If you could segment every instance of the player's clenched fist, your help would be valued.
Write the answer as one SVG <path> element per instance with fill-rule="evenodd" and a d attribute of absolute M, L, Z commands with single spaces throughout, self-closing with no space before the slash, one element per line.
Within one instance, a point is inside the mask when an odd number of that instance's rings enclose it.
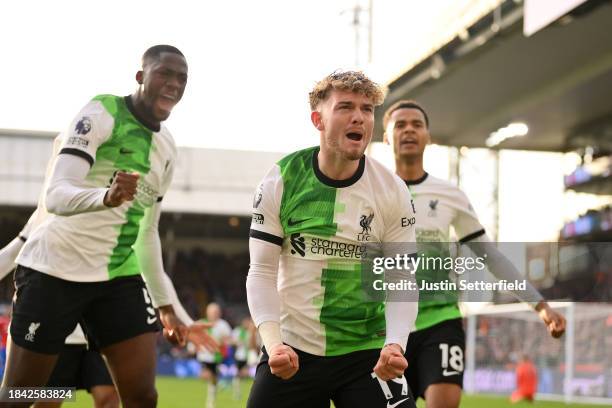
<path fill-rule="evenodd" d="M 408 365 L 408 364 L 403 354 L 400 346 L 396 344 L 389 344 L 382 349 L 377 363 L 373 370 L 377 377 L 384 381 L 387 381 L 396 378 L 401 377 Z"/>
<path fill-rule="evenodd" d="M 282 379 L 286 380 L 295 375 L 299 368 L 299 363 L 298 356 L 292 348 L 283 344 L 279 344 L 272 347 L 269 353 L 269 357 L 268 364 L 272 373 Z"/>
<path fill-rule="evenodd" d="M 537 311 L 541 319 L 547 327 L 549 332 L 552 337 L 557 338 L 561 337 L 564 333 L 566 328 L 566 320 L 563 315 L 557 312 L 553 309 L 545 302 L 540 302 L 536 308 L 536 312 Z"/>
<path fill-rule="evenodd" d="M 132 201 L 136 195 L 138 179 L 141 176 L 137 173 L 117 172 L 109 189 L 104 198 L 104 205 L 108 207 L 118 207 L 126 201 Z"/>

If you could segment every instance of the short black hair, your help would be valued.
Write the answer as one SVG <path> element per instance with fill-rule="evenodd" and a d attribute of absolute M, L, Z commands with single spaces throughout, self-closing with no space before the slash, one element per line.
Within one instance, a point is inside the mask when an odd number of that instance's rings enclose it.
<path fill-rule="evenodd" d="M 170 45 L 161 44 L 153 46 L 146 50 L 142 57 L 142 65 L 143 67 L 152 60 L 158 60 L 162 53 L 172 53 L 177 54 L 183 57 L 185 57 L 183 53 L 179 49 L 175 47 Z"/>
<path fill-rule="evenodd" d="M 429 128 L 429 118 L 424 108 L 419 104 L 415 101 L 411 100 L 400 100 L 389 107 L 385 113 L 383 117 L 383 126 L 385 130 L 391 115 L 395 111 L 399 109 L 416 109 L 422 112 L 424 116 L 427 128 Z"/>

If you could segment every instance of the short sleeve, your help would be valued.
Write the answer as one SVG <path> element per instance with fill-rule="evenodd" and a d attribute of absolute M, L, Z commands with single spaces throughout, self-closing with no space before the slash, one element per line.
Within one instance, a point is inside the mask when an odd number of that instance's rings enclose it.
<path fill-rule="evenodd" d="M 97 148 L 110 137 L 113 128 L 114 120 L 99 101 L 94 101 L 90 102 L 77 114 L 64 134 L 61 143 L 59 154 L 70 154 L 78 156 L 86 160 L 92 166 L 95 160 Z"/>
<path fill-rule="evenodd" d="M 460 243 L 468 242 L 479 237 L 485 233 L 485 229 L 480 222 L 467 196 L 462 191 L 458 190 L 458 195 L 455 204 L 456 215 L 452 221 L 453 226 Z"/>
<path fill-rule="evenodd" d="M 280 207 L 283 191 L 283 184 L 279 166 L 275 165 L 268 173 L 256 189 L 253 200 L 253 212 L 250 233 L 250 237 L 282 246 L 284 235 L 283 229 L 280 220 Z"/>

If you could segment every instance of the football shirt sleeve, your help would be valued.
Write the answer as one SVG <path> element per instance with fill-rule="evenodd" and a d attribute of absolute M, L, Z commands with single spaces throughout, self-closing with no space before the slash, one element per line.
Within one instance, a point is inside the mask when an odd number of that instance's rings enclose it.
<path fill-rule="evenodd" d="M 90 167 L 94 163 L 96 156 L 96 152 L 99 146 L 110 137 L 114 124 L 114 120 L 111 115 L 107 112 L 99 101 L 91 101 L 77 114 L 64 134 L 60 147 L 59 155 L 70 154 L 80 157 L 87 162 Z"/>
<path fill-rule="evenodd" d="M 253 212 L 250 230 L 250 238 L 270 243 L 275 245 L 282 246 L 284 235 L 280 219 L 280 210 L 283 191 L 283 184 L 279 166 L 275 165 L 264 178 L 256 190 L 253 200 Z"/>
<path fill-rule="evenodd" d="M 485 234 L 485 230 L 478 218 L 467 196 L 461 190 L 457 190 L 458 193 L 455 202 L 455 206 L 456 214 L 452 222 L 454 228 L 460 243 L 464 243 L 476 239 Z"/>

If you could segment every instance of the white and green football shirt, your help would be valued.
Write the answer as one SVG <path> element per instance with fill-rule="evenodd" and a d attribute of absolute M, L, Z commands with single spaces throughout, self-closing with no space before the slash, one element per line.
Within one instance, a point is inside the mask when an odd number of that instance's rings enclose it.
<path fill-rule="evenodd" d="M 394 174 L 373 159 L 364 157 L 360 160 L 358 170 L 350 179 L 338 181 L 326 177 L 318 167 L 318 146 L 293 153 L 280 160 L 267 174 L 255 194 L 250 237 L 282 246 L 278 272 L 278 290 L 281 304 L 280 319 L 281 337 L 284 342 L 300 350 L 319 356 L 341 355 L 360 350 L 380 348 L 385 344 L 385 302 L 371 299 L 366 292 L 371 276 L 362 276 L 372 272 L 363 270 L 362 263 L 367 243 L 406 242 L 411 254 L 416 252 L 414 225 L 415 217 L 406 185 Z M 406 316 L 407 320 L 415 317 Z"/>
<path fill-rule="evenodd" d="M 109 188 L 117 171 L 136 172 L 140 174 L 135 199 L 114 208 L 68 216 L 48 215 L 30 235 L 17 260 L 19 264 L 65 280 L 85 282 L 104 281 L 123 276 L 139 275 L 140 271 L 133 247 L 139 232 L 140 221 L 151 207 L 163 197 L 169 187 L 177 152 L 172 136 L 163 125 L 158 129 L 152 129 L 146 126 L 134 115 L 129 98 L 110 95 L 98 95 L 82 109 L 62 137 L 60 153 L 77 155 L 88 161 L 91 167 L 84 181 L 83 188 Z"/>
<path fill-rule="evenodd" d="M 467 197 L 459 188 L 444 180 L 432 176 L 426 173 L 421 179 L 407 182 L 411 191 L 418 216 L 418 221 L 416 227 L 416 234 L 420 255 L 445 258 L 450 256 L 449 244 L 451 238 L 450 231 L 451 225 L 460 243 L 466 242 L 481 236 L 485 231 Z M 461 317 L 458 305 L 458 293 L 450 291 L 443 293 L 434 293 L 428 294 L 420 293 L 419 310 L 416 322 L 416 329 L 421 330 L 447 320 Z M 417 281 L 437 282 L 446 281 L 450 279 L 448 270 L 442 270 L 419 268 L 417 272 Z"/>
<path fill-rule="evenodd" d="M 234 359 L 240 361 L 247 361 L 248 356 L 248 352 L 251 346 L 251 332 L 247 329 L 241 325 L 234 328 L 232 332 L 232 340 L 235 347 Z"/>
<path fill-rule="evenodd" d="M 232 329 L 228 322 L 223 319 L 218 319 L 211 328 L 208 329 L 208 334 L 218 343 L 220 347 L 224 347 L 230 339 L 232 334 Z M 199 350 L 196 355 L 198 361 L 209 363 L 221 363 L 223 360 L 223 354 L 219 351 L 215 352 L 211 352 L 207 350 Z M 208 319 L 200 319 L 197 323 L 208 323 Z"/>

